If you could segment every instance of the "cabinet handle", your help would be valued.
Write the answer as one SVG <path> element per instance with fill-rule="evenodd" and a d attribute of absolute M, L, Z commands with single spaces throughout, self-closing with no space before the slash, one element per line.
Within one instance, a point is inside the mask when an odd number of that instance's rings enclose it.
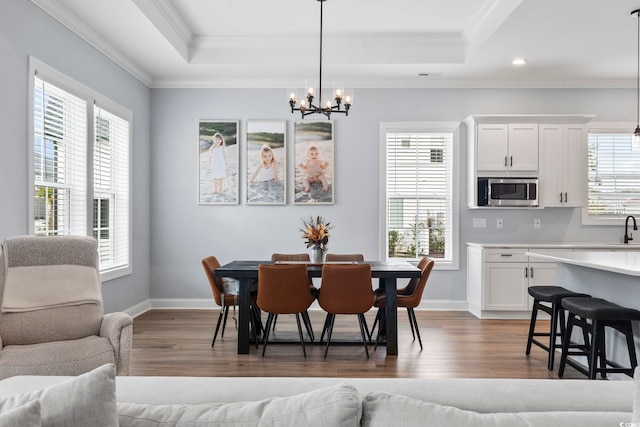
<path fill-rule="evenodd" d="M 507 161 L 507 156 L 505 156 L 504 161 L 504 166 L 506 167 L 508 166 Z"/>
<path fill-rule="evenodd" d="M 561 191 L 560 196 L 560 201 L 559 199 L 560 203 L 562 203 L 563 199 L 563 196 Z"/>
<path fill-rule="evenodd" d="M 514 255 L 512 254 L 502 254 L 499 256 L 504 257 L 510 257 Z"/>
<path fill-rule="evenodd" d="M 565 192 L 564 195 L 564 202 L 567 203 L 567 192 Z"/>
<path fill-rule="evenodd" d="M 530 278 L 533 278 L 534 276 L 533 267 L 530 267 Z"/>
<path fill-rule="evenodd" d="M 528 268 L 526 267 L 524 268 L 525 278 L 526 278 L 530 277 L 528 275 Z"/>
<path fill-rule="evenodd" d="M 510 156 L 510 166 L 513 166 L 513 156 Z"/>

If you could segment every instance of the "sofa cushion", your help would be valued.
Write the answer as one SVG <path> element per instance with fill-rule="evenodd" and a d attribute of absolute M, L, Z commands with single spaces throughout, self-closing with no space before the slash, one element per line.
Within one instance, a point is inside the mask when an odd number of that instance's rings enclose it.
<path fill-rule="evenodd" d="M 102 338 L 95 335 L 77 340 L 67 341 L 58 341 L 39 344 L 16 346 L 12 345 L 4 347 L 0 352 L 2 363 L 0 367 L 0 378 L 7 378 L 11 376 L 24 374 L 35 375 L 78 375 L 86 372 L 108 363 L 115 363 L 114 349 L 107 338 Z"/>
<path fill-rule="evenodd" d="M 386 427 L 397 424 L 400 419 L 403 427 L 421 426 L 443 426 L 502 427 L 566 427 L 570 426 L 591 427 L 600 427 L 604 425 L 617 425 L 628 423 L 630 414 L 617 412 L 588 412 L 566 411 L 503 413 L 480 413 L 382 392 L 373 392 L 365 395 L 363 399 L 363 406 L 362 427 Z"/>
<path fill-rule="evenodd" d="M 192 405 L 156 405 L 125 403 L 118 403 L 118 419 L 121 427 L 128 426 L 132 427 L 179 426 L 195 425 L 202 426 L 224 426 L 285 425 L 310 427 L 349 426 L 360 426 L 362 408 L 360 395 L 353 386 L 342 384 L 332 386 L 293 396 L 271 398 L 253 402 L 219 403 Z"/>
<path fill-rule="evenodd" d="M 32 427 L 41 427 L 41 406 L 39 401 L 35 400 L 24 405 L 9 410 L 0 414 L 0 426 L 9 426 Z"/>
<path fill-rule="evenodd" d="M 99 426 L 104 427 L 118 427 L 117 410 L 115 395 L 115 365 L 107 364 L 85 374 L 39 390 L 19 395 L 11 396 L 0 399 L 0 413 L 16 408 L 31 402 L 39 401 L 41 406 L 42 426 L 69 427 Z"/>

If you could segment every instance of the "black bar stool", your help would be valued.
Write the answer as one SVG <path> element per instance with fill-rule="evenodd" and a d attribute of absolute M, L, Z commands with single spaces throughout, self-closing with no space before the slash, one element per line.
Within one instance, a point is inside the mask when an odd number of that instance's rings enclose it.
<path fill-rule="evenodd" d="M 623 307 L 600 298 L 578 298 L 569 297 L 562 299 L 562 307 L 568 311 L 568 320 L 563 342 L 563 346 L 558 375 L 563 377 L 565 363 L 594 380 L 598 371 L 602 378 L 606 378 L 607 373 L 623 373 L 633 378 L 634 370 L 638 364 L 636 354 L 632 326 L 631 322 L 640 320 L 640 311 Z M 606 358 L 605 327 L 610 327 L 625 335 L 629 355 L 630 367 L 626 368 Z M 573 325 L 579 326 L 587 334 L 591 334 L 591 345 L 585 345 L 583 351 L 577 351 L 569 352 L 569 346 Z M 566 356 L 575 355 L 588 357 L 588 370 Z"/>
<path fill-rule="evenodd" d="M 528 288 L 528 293 L 534 298 L 529 331 L 526 349 L 526 355 L 530 354 L 532 344 L 536 345 L 548 352 L 548 370 L 553 371 L 555 350 L 562 348 L 562 339 L 565 328 L 565 320 L 564 311 L 560 303 L 563 298 L 573 296 L 589 297 L 589 295 L 576 293 L 559 286 L 532 286 Z M 534 332 L 537 318 L 537 314 L 539 310 L 548 313 L 551 317 L 550 332 Z M 539 341 L 534 337 L 549 337 L 548 345 Z M 544 303 L 551 303 L 551 307 L 541 303 Z M 560 333 L 558 336 L 558 325 L 560 328 Z M 560 343 L 556 342 L 558 337 L 560 338 Z"/>

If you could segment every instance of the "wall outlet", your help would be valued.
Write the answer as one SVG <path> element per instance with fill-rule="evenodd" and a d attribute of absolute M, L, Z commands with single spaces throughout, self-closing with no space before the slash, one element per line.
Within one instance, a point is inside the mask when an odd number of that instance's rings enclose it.
<path fill-rule="evenodd" d="M 485 218 L 473 218 L 473 228 L 486 228 L 487 226 L 487 219 Z"/>
<path fill-rule="evenodd" d="M 496 218 L 496 228 L 503 228 L 503 220 L 502 218 L 498 218 L 497 220 Z"/>
<path fill-rule="evenodd" d="M 538 229 L 541 228 L 541 219 L 537 218 L 535 219 L 534 220 L 534 228 Z"/>

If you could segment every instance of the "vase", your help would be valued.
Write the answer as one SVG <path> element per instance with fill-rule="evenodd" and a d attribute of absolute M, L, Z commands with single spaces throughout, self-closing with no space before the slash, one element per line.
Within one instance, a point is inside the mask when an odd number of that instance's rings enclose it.
<path fill-rule="evenodd" d="M 321 264 L 323 261 L 323 251 L 321 247 L 312 247 L 311 250 L 310 256 L 310 260 L 312 264 Z"/>

